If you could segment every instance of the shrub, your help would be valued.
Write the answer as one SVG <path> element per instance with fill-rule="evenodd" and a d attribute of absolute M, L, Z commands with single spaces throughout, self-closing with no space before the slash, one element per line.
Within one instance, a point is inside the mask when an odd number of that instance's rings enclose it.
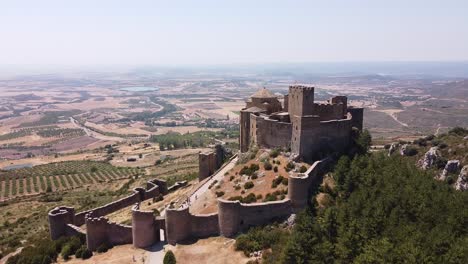
<path fill-rule="evenodd" d="M 256 198 L 255 194 L 251 193 L 246 196 L 247 197 L 242 198 L 241 202 L 244 203 L 251 203 L 256 202 L 257 199 Z"/>
<path fill-rule="evenodd" d="M 232 181 L 234 178 L 234 176 L 230 176 L 229 181 Z"/>
<path fill-rule="evenodd" d="M 453 129 L 449 130 L 449 132 L 448 133 L 452 135 L 464 136 L 468 135 L 468 130 L 462 127 L 454 127 Z"/>
<path fill-rule="evenodd" d="M 73 253 L 72 250 L 71 245 L 68 244 L 64 246 L 61 251 L 61 256 L 62 256 L 64 260 L 68 260 L 70 259 L 70 255 L 74 254 Z"/>
<path fill-rule="evenodd" d="M 226 193 L 222 191 L 218 191 L 214 194 L 216 194 L 216 197 L 220 197 L 224 195 Z"/>
<path fill-rule="evenodd" d="M 254 173 L 251 177 L 251 179 L 255 179 L 254 180 L 258 178 L 258 177 L 257 173 Z"/>
<path fill-rule="evenodd" d="M 270 153 L 270 155 L 269 153 L 270 157 L 275 158 L 279 155 L 279 150 L 277 149 L 273 149 Z"/>
<path fill-rule="evenodd" d="M 239 185 L 237 185 L 235 186 L 234 187 L 235 190 L 240 190 L 241 188 L 241 186 Z"/>
<path fill-rule="evenodd" d="M 258 194 L 256 197 L 257 200 L 261 200 L 263 198 L 262 194 Z"/>
<path fill-rule="evenodd" d="M 287 172 L 288 172 L 295 168 L 295 166 L 293 162 L 289 162 L 288 165 L 287 163 L 285 167 L 284 167 Z"/>
<path fill-rule="evenodd" d="M 272 188 L 276 188 L 279 184 L 283 183 L 283 184 L 287 185 L 288 179 L 283 177 L 283 176 L 280 175 L 274 179 L 272 183 Z"/>
<path fill-rule="evenodd" d="M 242 196 L 232 196 L 234 197 L 230 197 L 229 200 L 232 201 L 241 201 L 242 200 Z"/>
<path fill-rule="evenodd" d="M 278 171 L 278 167 L 276 165 L 273 169 L 273 170 L 276 174 Z"/>
<path fill-rule="evenodd" d="M 83 252 L 82 257 L 82 259 L 87 259 L 91 258 L 93 254 L 92 251 L 86 248 Z"/>
<path fill-rule="evenodd" d="M 267 170 L 272 170 L 272 165 L 269 161 L 265 161 L 264 164 L 264 169 Z"/>
<path fill-rule="evenodd" d="M 300 173 L 305 173 L 307 171 L 307 167 L 303 165 L 302 165 L 299 170 Z"/>
<path fill-rule="evenodd" d="M 83 247 L 82 247 L 75 252 L 75 257 L 78 258 L 82 258 L 83 253 L 86 248 L 84 245 Z"/>
<path fill-rule="evenodd" d="M 254 183 L 251 181 L 249 181 L 244 184 L 244 189 L 250 189 L 254 187 Z"/>
<path fill-rule="evenodd" d="M 288 185 L 288 178 L 283 178 L 281 181 L 282 184 L 286 186 Z"/>
<path fill-rule="evenodd" d="M 412 147 L 408 147 L 407 150 L 407 155 L 409 156 L 413 156 L 417 154 L 418 152 L 418 150 L 416 148 Z"/>
<path fill-rule="evenodd" d="M 99 253 L 103 253 L 108 251 L 110 248 L 108 244 L 106 243 L 101 244 L 99 247 L 98 247 L 96 251 Z M 156 209 L 155 209 L 156 211 L 158 210 Z"/>
<path fill-rule="evenodd" d="M 174 253 L 170 250 L 168 251 L 167 251 L 164 257 L 163 262 L 165 264 L 176 264 L 176 259 Z"/>

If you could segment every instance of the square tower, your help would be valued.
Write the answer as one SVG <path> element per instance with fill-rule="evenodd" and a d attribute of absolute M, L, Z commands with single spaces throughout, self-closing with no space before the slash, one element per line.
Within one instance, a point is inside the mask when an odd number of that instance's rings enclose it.
<path fill-rule="evenodd" d="M 300 116 L 313 115 L 314 107 L 313 109 L 314 99 L 314 87 L 308 86 L 299 85 L 289 86 L 288 103 L 288 111 L 291 117 L 294 116 Z"/>

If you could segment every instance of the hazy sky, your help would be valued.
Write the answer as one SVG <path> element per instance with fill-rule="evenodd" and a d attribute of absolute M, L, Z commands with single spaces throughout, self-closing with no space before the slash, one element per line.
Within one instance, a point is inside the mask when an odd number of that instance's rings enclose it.
<path fill-rule="evenodd" d="M 439 0 L 370 0 L 276 1 L 242 0 L 230 1 L 212 0 L 168 1 L 70 0 L 0 0 L 0 64 L 55 64 L 78 65 L 104 64 L 125 65 L 151 64 L 156 65 L 254 63 L 277 62 L 356 61 L 389 61 L 468 60 L 468 1 Z"/>

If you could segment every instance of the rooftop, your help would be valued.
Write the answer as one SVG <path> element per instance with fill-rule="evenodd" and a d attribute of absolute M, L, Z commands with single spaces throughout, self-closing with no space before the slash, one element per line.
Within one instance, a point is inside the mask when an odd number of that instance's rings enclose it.
<path fill-rule="evenodd" d="M 277 96 L 275 95 L 270 91 L 264 87 L 263 88 L 259 90 L 250 97 L 255 98 L 276 98 Z"/>

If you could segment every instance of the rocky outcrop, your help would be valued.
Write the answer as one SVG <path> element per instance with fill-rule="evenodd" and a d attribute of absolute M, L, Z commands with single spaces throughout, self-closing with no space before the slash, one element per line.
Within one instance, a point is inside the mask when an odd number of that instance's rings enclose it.
<path fill-rule="evenodd" d="M 445 180 L 449 174 L 450 173 L 456 173 L 459 169 L 460 165 L 460 161 L 458 160 L 451 160 L 449 161 L 448 161 L 442 173 L 439 178 L 441 180 Z"/>
<path fill-rule="evenodd" d="M 426 170 L 428 169 L 435 164 L 436 160 L 440 155 L 437 147 L 431 147 L 425 154 L 423 158 L 419 160 L 418 164 L 419 163 L 422 169 Z"/>
<path fill-rule="evenodd" d="M 408 144 L 405 144 L 401 146 L 400 151 L 400 155 L 404 156 L 408 155 L 408 148 L 409 148 Z"/>
<path fill-rule="evenodd" d="M 398 143 L 392 143 L 390 147 L 388 152 L 388 156 L 391 156 L 397 149 L 399 145 Z"/>
<path fill-rule="evenodd" d="M 468 190 L 468 165 L 465 165 L 462 169 L 455 184 L 455 189 L 458 190 L 463 191 Z"/>

